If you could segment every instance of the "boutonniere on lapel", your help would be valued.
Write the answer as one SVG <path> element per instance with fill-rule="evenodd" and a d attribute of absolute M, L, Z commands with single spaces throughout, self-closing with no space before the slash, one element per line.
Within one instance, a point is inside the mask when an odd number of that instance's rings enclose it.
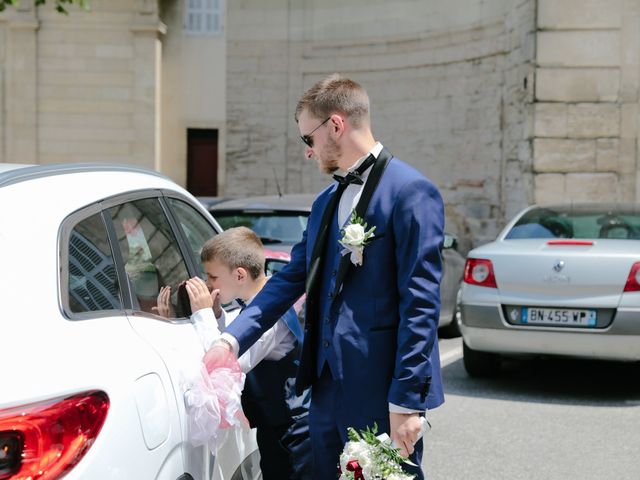
<path fill-rule="evenodd" d="M 374 231 L 376 227 L 374 226 L 367 230 L 368 226 L 362 218 L 358 217 L 355 211 L 353 211 L 348 224 L 341 230 L 342 236 L 339 242 L 344 248 L 341 253 L 343 255 L 350 254 L 350 259 L 353 264 L 357 266 L 362 265 L 364 248 L 368 243 L 371 237 L 374 237 Z"/>

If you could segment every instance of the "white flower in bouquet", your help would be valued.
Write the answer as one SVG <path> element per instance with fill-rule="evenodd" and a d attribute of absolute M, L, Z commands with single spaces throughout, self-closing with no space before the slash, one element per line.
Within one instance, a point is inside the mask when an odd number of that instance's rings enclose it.
<path fill-rule="evenodd" d="M 358 217 L 354 210 L 348 223 L 342 231 L 343 236 L 338 242 L 344 247 L 342 254 L 344 255 L 349 253 L 351 262 L 357 266 L 362 265 L 364 248 L 368 243 L 371 237 L 376 236 L 374 235 L 375 225 L 367 231 L 367 225 L 362 218 Z"/>
<path fill-rule="evenodd" d="M 349 440 L 346 444 L 340 456 L 340 467 L 341 473 L 340 480 L 414 480 L 414 476 L 403 472 L 401 463 L 413 464 L 399 454 L 399 449 L 392 446 L 390 438 L 385 434 L 376 437 L 377 423 L 372 427 L 358 433 L 352 428 L 347 429 Z"/>

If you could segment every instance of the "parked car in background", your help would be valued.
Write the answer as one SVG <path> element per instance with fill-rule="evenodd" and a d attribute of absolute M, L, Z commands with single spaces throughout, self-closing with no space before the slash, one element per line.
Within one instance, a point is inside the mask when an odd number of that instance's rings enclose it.
<path fill-rule="evenodd" d="M 240 199 L 232 199 L 219 202 L 207 207 L 209 212 L 214 216 L 223 229 L 240 226 L 245 226 L 253 230 L 261 239 L 264 245 L 272 250 L 290 252 L 292 247 L 301 240 L 315 196 L 308 194 L 288 194 L 280 196 L 276 195 L 251 197 Z"/>
<path fill-rule="evenodd" d="M 272 250 L 290 252 L 292 247 L 301 240 L 315 196 L 308 194 L 289 194 L 281 195 L 251 197 L 218 202 L 207 208 L 223 229 L 239 226 L 245 226 L 255 231 L 261 238 L 266 247 Z M 457 250 L 457 240 L 454 236 L 446 234 L 443 252 L 443 276 L 441 286 L 441 301 L 440 324 L 442 336 L 453 336 L 459 334 L 456 316 L 457 295 L 460 287 L 464 265 L 464 258 Z"/>
<path fill-rule="evenodd" d="M 553 355 L 627 361 L 640 361 L 640 206 L 636 204 L 605 205 L 572 204 L 546 207 L 534 206 L 521 211 L 505 228 L 494 242 L 473 250 L 468 254 L 460 300 L 461 327 L 463 338 L 464 365 L 470 375 L 483 376 L 496 374 L 499 370 L 501 356 L 518 354 Z"/>
<path fill-rule="evenodd" d="M 0 164 L 0 289 L 2 301 L 0 348 L 5 363 L 0 394 L 0 479 L 28 478 L 108 479 L 119 478 L 208 479 L 259 479 L 259 457 L 253 433 L 236 432 L 223 444 L 215 463 L 206 447 L 194 447 L 188 442 L 186 396 L 190 380 L 201 370 L 204 347 L 177 296 L 178 286 L 189 277 L 202 274 L 198 254 L 201 244 L 221 229 L 195 198 L 168 179 L 156 173 L 133 167 L 109 165 L 87 165 L 27 166 Z M 166 285 L 172 286 L 172 318 L 159 317 L 155 309 L 159 288 Z"/>

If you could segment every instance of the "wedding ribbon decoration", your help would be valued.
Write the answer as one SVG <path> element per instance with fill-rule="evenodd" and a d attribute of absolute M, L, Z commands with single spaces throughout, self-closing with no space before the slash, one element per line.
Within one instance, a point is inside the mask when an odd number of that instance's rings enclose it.
<path fill-rule="evenodd" d="M 235 426 L 249 427 L 248 422 L 242 411 L 240 398 L 246 377 L 233 353 L 229 352 L 225 359 L 209 373 L 203 364 L 199 376 L 185 393 L 185 402 L 188 416 L 188 436 L 190 443 L 194 446 L 207 445 L 214 457 L 223 439 L 223 434 L 225 430 Z"/>

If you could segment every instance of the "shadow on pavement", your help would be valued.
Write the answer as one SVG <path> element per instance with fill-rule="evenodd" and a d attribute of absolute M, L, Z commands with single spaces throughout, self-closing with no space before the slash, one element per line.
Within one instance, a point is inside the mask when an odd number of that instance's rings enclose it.
<path fill-rule="evenodd" d="M 596 406 L 624 406 L 635 407 L 640 406 L 640 364 L 553 358 L 532 358 L 528 359 L 504 359 L 500 375 L 494 378 L 472 378 L 465 371 L 462 358 L 442 368 L 443 380 L 446 394 L 474 397 L 545 403 L 578 404 Z"/>

